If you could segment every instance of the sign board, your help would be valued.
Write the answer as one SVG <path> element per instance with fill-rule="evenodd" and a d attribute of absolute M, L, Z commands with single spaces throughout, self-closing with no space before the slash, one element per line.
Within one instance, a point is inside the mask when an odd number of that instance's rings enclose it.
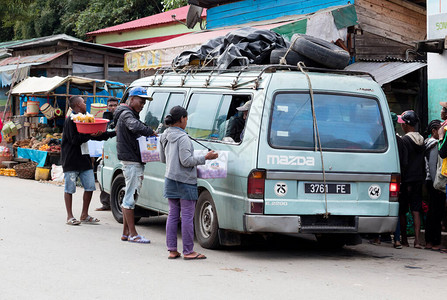
<path fill-rule="evenodd" d="M 129 52 L 125 54 L 124 65 L 124 71 L 128 72 L 131 71 L 135 71 L 145 69 L 157 68 L 162 66 L 162 54 L 160 50 L 146 50 L 148 51 L 136 52 Z"/>
<path fill-rule="evenodd" d="M 447 13 L 441 13 L 443 14 L 439 14 L 428 16 L 428 27 L 427 29 L 428 39 L 436 39 L 445 38 L 447 35 Z"/>

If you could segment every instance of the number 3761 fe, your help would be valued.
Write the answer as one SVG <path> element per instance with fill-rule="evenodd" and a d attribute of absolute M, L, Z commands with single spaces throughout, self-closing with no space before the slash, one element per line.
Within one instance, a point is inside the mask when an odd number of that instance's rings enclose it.
<path fill-rule="evenodd" d="M 305 193 L 314 194 L 321 194 L 325 193 L 330 194 L 350 194 L 351 192 L 351 188 L 350 184 L 338 184 L 332 183 L 328 184 L 318 183 L 305 183 L 304 185 L 305 189 Z"/>

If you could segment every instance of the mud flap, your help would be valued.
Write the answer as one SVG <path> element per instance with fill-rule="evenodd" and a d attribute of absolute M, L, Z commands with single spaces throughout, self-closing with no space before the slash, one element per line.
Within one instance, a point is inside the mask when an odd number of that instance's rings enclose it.
<path fill-rule="evenodd" d="M 225 246 L 237 246 L 241 245 L 241 234 L 233 231 L 218 229 L 218 233 L 219 241 L 220 245 Z"/>

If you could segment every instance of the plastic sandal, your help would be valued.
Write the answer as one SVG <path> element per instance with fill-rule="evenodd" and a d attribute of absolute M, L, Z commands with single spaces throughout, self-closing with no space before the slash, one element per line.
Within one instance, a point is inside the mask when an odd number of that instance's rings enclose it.
<path fill-rule="evenodd" d="M 68 225 L 79 225 L 81 222 L 75 219 L 75 218 L 71 218 L 65 223 Z"/>
<path fill-rule="evenodd" d="M 84 219 L 80 221 L 85 224 L 95 224 L 99 222 L 100 222 L 100 220 L 89 215 Z"/>
<path fill-rule="evenodd" d="M 124 233 L 121 237 L 121 241 L 128 241 L 128 235 L 124 235 Z"/>
<path fill-rule="evenodd" d="M 128 236 L 128 240 L 129 242 L 138 243 L 143 243 L 147 244 L 150 243 L 150 240 L 145 238 L 144 237 L 140 235 L 135 235 L 137 236 Z"/>

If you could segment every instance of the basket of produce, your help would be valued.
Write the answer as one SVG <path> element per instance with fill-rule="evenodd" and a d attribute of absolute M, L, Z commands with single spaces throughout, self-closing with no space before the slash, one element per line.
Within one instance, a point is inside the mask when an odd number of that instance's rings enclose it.
<path fill-rule="evenodd" d="M 94 118 L 93 115 L 87 113 L 86 115 L 82 114 L 76 114 L 72 115 L 72 119 L 76 124 L 77 129 L 79 133 L 88 134 L 93 134 L 99 132 L 99 131 L 104 132 L 107 130 L 107 124 L 110 120 L 99 118 Z"/>
<path fill-rule="evenodd" d="M 29 163 L 24 163 L 14 166 L 14 169 L 16 172 L 17 177 L 25 179 L 34 179 L 35 175 L 36 168 L 37 164 L 36 162 L 27 162 Z"/>

